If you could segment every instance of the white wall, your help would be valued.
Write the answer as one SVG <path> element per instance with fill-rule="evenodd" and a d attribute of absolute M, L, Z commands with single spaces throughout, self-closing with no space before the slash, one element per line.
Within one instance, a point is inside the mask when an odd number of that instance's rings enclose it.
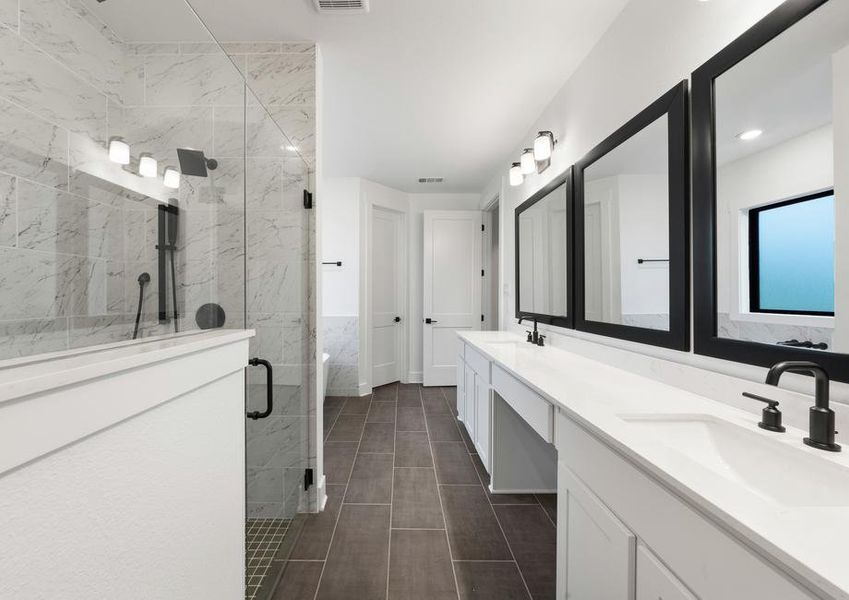
<path fill-rule="evenodd" d="M 521 139 L 482 191 L 482 205 L 498 195 L 501 199 L 501 235 L 502 327 L 519 331 L 515 321 L 513 216 L 515 207 L 561 173 L 629 119 L 681 80 L 782 2 L 778 0 L 712 0 L 706 3 L 692 0 L 631 0 L 583 63 Z M 765 369 L 734 363 L 557 328 L 548 328 L 550 343 L 578 350 L 583 347 L 575 338 L 595 341 L 602 345 L 631 349 L 637 352 L 757 381 L 763 381 Z M 512 189 L 507 182 L 507 169 L 539 130 L 553 130 L 559 141 L 552 158 L 552 167 L 542 174 L 527 177 L 523 185 Z M 849 401 L 849 385 L 835 384 L 832 392 L 837 397 Z M 806 379 L 790 378 L 787 383 L 808 393 L 810 385 Z M 834 159 L 839 165 L 841 144 Z"/>
<path fill-rule="evenodd" d="M 479 208 L 479 194 L 409 194 L 362 178 L 329 178 L 324 180 L 324 192 L 320 203 L 323 231 L 320 258 L 324 260 L 343 260 L 343 268 L 328 266 L 323 269 L 323 301 L 322 317 L 327 338 L 326 348 L 331 355 L 330 395 L 366 394 L 371 391 L 371 365 L 369 353 L 369 294 L 368 275 L 370 218 L 373 205 L 400 212 L 406 221 L 407 287 L 403 320 L 406 339 L 405 381 L 416 382 L 422 379 L 422 328 L 423 210 L 473 210 Z M 346 369 L 351 363 L 357 365 L 352 376 Z M 356 317 L 356 326 L 351 330 L 350 317 Z M 344 384 L 333 387 L 341 379 Z M 354 377 L 355 384 L 350 384 L 350 377 Z M 347 361 L 343 366 L 338 361 Z"/>

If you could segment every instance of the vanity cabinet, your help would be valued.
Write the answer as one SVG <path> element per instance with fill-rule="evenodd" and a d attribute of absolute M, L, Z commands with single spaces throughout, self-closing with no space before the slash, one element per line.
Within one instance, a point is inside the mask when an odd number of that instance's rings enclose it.
<path fill-rule="evenodd" d="M 683 583 L 672 574 L 649 549 L 642 544 L 638 544 L 636 555 L 636 600 L 698 600 L 686 588 Z"/>
<path fill-rule="evenodd" d="M 491 389 L 489 384 L 490 374 L 490 363 L 478 353 L 470 348 L 458 355 L 458 376 L 462 373 L 462 377 L 458 377 L 458 381 L 463 381 L 462 386 L 458 385 L 457 395 L 458 417 L 465 427 L 485 468 L 489 472 L 491 468 L 490 458 L 491 438 Z"/>

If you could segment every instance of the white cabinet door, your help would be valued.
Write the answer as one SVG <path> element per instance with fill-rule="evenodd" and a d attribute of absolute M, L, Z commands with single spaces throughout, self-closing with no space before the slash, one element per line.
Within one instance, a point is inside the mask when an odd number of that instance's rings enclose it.
<path fill-rule="evenodd" d="M 490 402 L 490 387 L 486 382 L 482 381 L 480 377 L 476 376 L 475 381 L 476 386 L 475 393 L 476 422 L 477 426 L 476 429 L 475 446 L 488 473 L 491 471 L 490 462 L 491 415 Z"/>
<path fill-rule="evenodd" d="M 475 373 L 467 364 L 465 367 L 465 416 L 464 423 L 468 433 L 473 442 L 475 441 L 476 432 L 475 389 Z"/>
<path fill-rule="evenodd" d="M 458 419 L 463 422 L 465 421 L 465 364 L 459 356 L 457 358 L 457 372 L 456 407 L 458 415 Z"/>
<path fill-rule="evenodd" d="M 558 465 L 558 584 L 557 599 L 562 600 L 592 599 L 597 600 L 635 600 L 636 538 L 602 502 L 578 480 L 562 462 Z"/>
<path fill-rule="evenodd" d="M 637 559 L 636 600 L 643 600 L 697 600 L 676 577 L 652 554 L 650 550 L 640 543 L 637 549 Z"/>

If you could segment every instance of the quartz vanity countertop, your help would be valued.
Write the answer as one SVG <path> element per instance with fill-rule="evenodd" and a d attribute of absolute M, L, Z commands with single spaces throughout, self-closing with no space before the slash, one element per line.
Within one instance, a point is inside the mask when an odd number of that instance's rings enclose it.
<path fill-rule="evenodd" d="M 801 444 L 806 432 L 790 427 L 781 435 L 759 429 L 757 415 L 612 366 L 549 346 L 540 348 L 525 342 L 524 337 L 508 332 L 457 332 L 461 339 L 551 402 L 563 412 L 755 550 L 781 564 L 787 572 L 825 597 L 849 599 L 849 569 L 842 541 L 849 538 L 849 452 L 827 453 Z M 682 420 L 710 418 L 734 425 L 733 431 L 744 430 L 734 450 L 742 455 L 750 450 L 776 460 L 790 458 L 783 475 L 792 479 L 793 499 L 775 499 L 730 466 L 726 474 L 718 473 L 715 456 L 698 459 L 702 450 L 696 442 L 684 453 L 649 430 L 634 424 L 642 418 L 674 418 L 677 414 Z M 828 475 L 825 489 L 803 467 L 807 464 L 822 467 L 817 471 Z M 827 490 L 830 497 L 824 501 L 820 491 Z M 712 458 L 715 467 L 705 466 Z"/>
<path fill-rule="evenodd" d="M 175 358 L 180 356 L 221 346 L 252 337 L 254 330 L 218 329 L 205 331 L 193 331 L 147 338 L 8 360 L 0 361 L 0 403 L 128 370 Z"/>

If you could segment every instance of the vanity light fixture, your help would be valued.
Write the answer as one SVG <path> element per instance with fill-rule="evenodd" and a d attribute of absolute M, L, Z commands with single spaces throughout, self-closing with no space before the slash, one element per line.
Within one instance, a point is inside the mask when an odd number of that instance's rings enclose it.
<path fill-rule="evenodd" d="M 108 150 L 108 154 L 110 161 L 118 164 L 125 165 L 129 164 L 130 160 L 130 149 L 128 144 L 120 137 L 112 137 L 109 139 Z"/>
<path fill-rule="evenodd" d="M 180 173 L 174 166 L 170 166 L 165 168 L 164 172 L 163 181 L 164 186 L 173 189 L 179 189 L 180 183 Z"/>
<path fill-rule="evenodd" d="M 540 131 L 534 141 L 533 151 L 535 160 L 537 162 L 543 162 L 548 160 L 551 158 L 554 146 L 556 143 L 553 132 L 549 131 Z"/>
<path fill-rule="evenodd" d="M 139 158 L 139 174 L 144 177 L 150 177 L 148 178 L 156 177 L 158 173 L 158 164 L 156 159 L 148 153 L 142 153 Z"/>
<path fill-rule="evenodd" d="M 534 158 L 534 153 L 532 148 L 526 148 L 523 152 L 521 156 L 520 165 L 522 175 L 528 175 L 532 173 L 536 170 L 536 162 Z"/>
<path fill-rule="evenodd" d="M 753 129 L 742 132 L 736 136 L 739 139 L 745 141 L 750 141 L 756 139 L 762 135 L 763 131 L 759 129 Z"/>
<path fill-rule="evenodd" d="M 515 187 L 520 185 L 523 183 L 524 177 L 521 168 L 521 164 L 518 162 L 513 162 L 511 168 L 509 171 L 509 182 L 511 186 Z"/>

